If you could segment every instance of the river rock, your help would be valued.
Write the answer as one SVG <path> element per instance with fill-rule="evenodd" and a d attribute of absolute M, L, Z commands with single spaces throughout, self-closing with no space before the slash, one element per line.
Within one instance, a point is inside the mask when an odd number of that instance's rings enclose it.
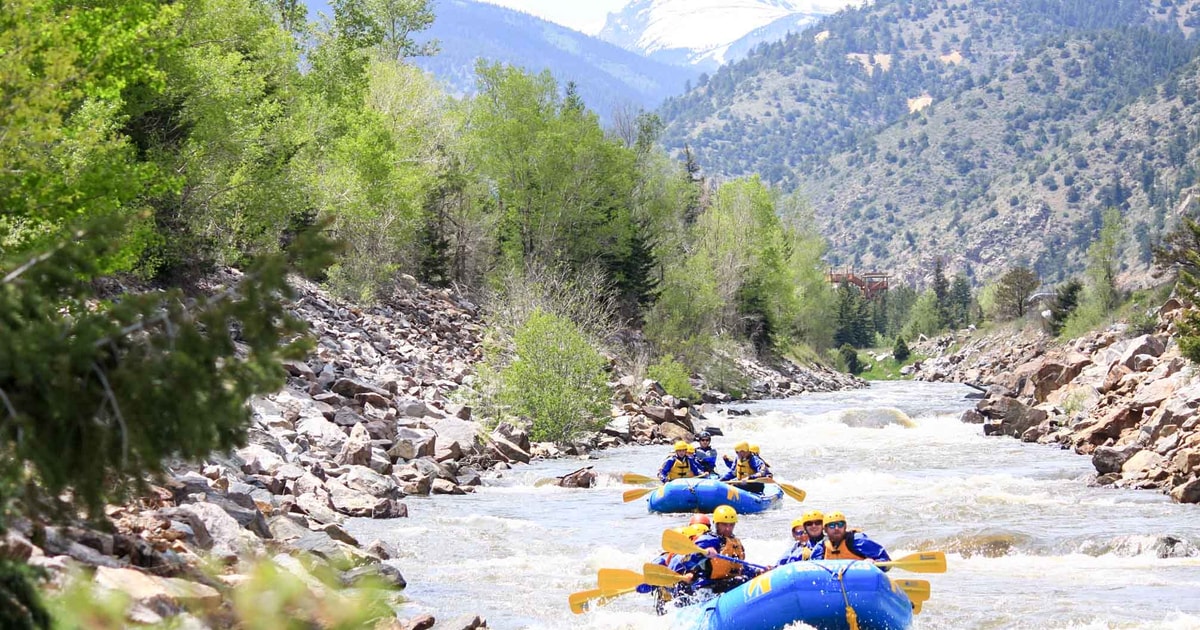
<path fill-rule="evenodd" d="M 330 501 L 334 510 L 342 514 L 353 517 L 371 517 L 378 499 L 370 494 L 349 488 L 341 480 L 330 480 L 326 485 L 330 493 Z"/>
<path fill-rule="evenodd" d="M 399 498 L 403 495 L 399 493 L 394 479 L 390 476 L 380 474 L 364 466 L 349 466 L 349 471 L 337 480 L 349 488 L 376 497 Z"/>
<path fill-rule="evenodd" d="M 208 608 L 216 607 L 220 601 L 220 593 L 211 587 L 181 579 L 154 576 L 132 569 L 99 566 L 96 570 L 93 580 L 97 586 L 123 593 L 135 602 L 175 605 Z M 177 609 L 170 614 L 176 614 Z"/>
<path fill-rule="evenodd" d="M 1123 475 L 1138 473 L 1155 470 L 1161 467 L 1165 460 L 1162 455 L 1148 449 L 1142 449 L 1131 455 L 1121 467 L 1121 471 Z"/>
<path fill-rule="evenodd" d="M 349 436 L 335 457 L 334 462 L 338 464 L 365 466 L 371 462 L 372 447 L 371 438 L 363 423 L 359 422 L 353 425 Z"/>
<path fill-rule="evenodd" d="M 501 461 L 525 463 L 529 463 L 531 457 L 528 452 L 512 442 L 502 435 L 494 432 L 491 437 L 491 441 L 488 447 L 488 452 L 493 455 L 493 458 Z"/>
<path fill-rule="evenodd" d="M 560 478 L 557 485 L 569 488 L 590 488 L 594 486 L 597 478 L 596 474 L 592 470 L 590 466 L 573 472 Z"/>
<path fill-rule="evenodd" d="M 1120 472 L 1126 461 L 1142 448 L 1136 444 L 1129 444 L 1122 447 L 1099 446 L 1092 452 L 1092 463 L 1099 474 L 1115 473 Z"/>
<path fill-rule="evenodd" d="M 182 506 L 178 509 L 193 512 L 203 523 L 212 540 L 211 555 L 224 563 L 235 563 L 240 556 L 252 557 L 263 552 L 263 546 L 259 537 L 243 528 L 227 511 L 212 503 L 200 502 Z"/>
<path fill-rule="evenodd" d="M 397 568 L 388 563 L 377 563 L 354 568 L 341 574 L 340 579 L 343 585 L 347 587 L 354 587 L 359 586 L 366 580 L 368 584 L 377 585 L 385 585 L 398 590 L 406 589 L 407 583 L 405 579 Z"/>
<path fill-rule="evenodd" d="M 323 494 L 319 495 L 315 494 L 301 494 L 296 497 L 295 507 L 319 523 L 342 522 L 342 517 L 335 512 L 331 506 L 327 495 Z"/>
<path fill-rule="evenodd" d="M 464 456 L 478 453 L 478 424 L 455 418 L 441 418 L 439 419 L 430 419 L 426 422 L 436 433 L 437 437 L 434 457 L 439 461 L 456 460 Z"/>
<path fill-rule="evenodd" d="M 1171 498 L 1180 503 L 1200 503 L 1200 478 L 1196 478 L 1179 485 L 1174 488 L 1170 491 Z"/>

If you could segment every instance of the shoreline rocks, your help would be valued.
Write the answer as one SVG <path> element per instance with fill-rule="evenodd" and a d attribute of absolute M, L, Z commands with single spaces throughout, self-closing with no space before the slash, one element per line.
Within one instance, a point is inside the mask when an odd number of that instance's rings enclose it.
<path fill-rule="evenodd" d="M 1043 333 L 1026 331 L 1019 335 L 1001 334 L 972 339 L 968 336 L 949 335 L 927 342 L 924 351 L 942 349 L 942 354 L 912 367 L 916 380 L 958 382 L 987 386 L 985 395 L 974 408 L 963 413 L 962 421 L 982 424 L 986 435 L 1004 435 L 1030 442 L 1055 445 L 1092 458 L 1098 485 L 1157 490 L 1182 503 L 1200 503 L 1200 373 L 1180 353 L 1174 327 L 1184 307 L 1173 299 L 1161 309 L 1154 330 L 1135 332 L 1122 323 L 1065 343 L 1056 343 Z"/>

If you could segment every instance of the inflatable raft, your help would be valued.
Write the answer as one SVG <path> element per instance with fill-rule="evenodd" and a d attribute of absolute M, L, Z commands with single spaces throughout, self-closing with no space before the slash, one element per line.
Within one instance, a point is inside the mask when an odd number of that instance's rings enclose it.
<path fill-rule="evenodd" d="M 848 602 L 856 615 L 859 630 L 907 630 L 913 623 L 912 603 L 905 592 L 891 582 L 885 573 L 868 562 L 843 560 L 792 563 L 767 572 L 732 590 L 704 603 L 680 610 L 676 625 L 702 630 L 779 630 L 792 623 L 802 622 L 819 630 L 850 630 L 846 608 Z"/>
<path fill-rule="evenodd" d="M 778 485 L 770 484 L 750 484 L 749 489 L 706 478 L 674 479 L 648 495 L 648 506 L 650 511 L 661 513 L 696 512 L 710 513 L 716 508 L 722 505 L 730 505 L 740 514 L 758 513 L 779 505 L 783 495 L 782 489 Z M 761 492 L 750 491 L 761 487 Z"/>

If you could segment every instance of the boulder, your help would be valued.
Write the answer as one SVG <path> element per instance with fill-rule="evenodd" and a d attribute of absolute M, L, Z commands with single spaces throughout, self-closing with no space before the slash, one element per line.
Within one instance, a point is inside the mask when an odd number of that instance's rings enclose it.
<path fill-rule="evenodd" d="M 525 453 L 529 453 L 531 446 L 528 432 L 525 428 L 505 422 L 501 422 L 492 432 L 492 437 L 501 437 L 512 444 Z"/>
<path fill-rule="evenodd" d="M 297 509 L 306 514 L 318 523 L 323 523 L 342 522 L 342 517 L 336 513 L 330 505 L 328 498 L 323 495 L 319 496 L 314 494 L 303 494 L 297 496 L 295 505 Z"/>
<path fill-rule="evenodd" d="M 372 585 L 386 585 L 397 590 L 402 590 L 407 586 L 407 582 L 397 568 L 388 563 L 379 563 L 355 568 L 341 574 L 340 578 L 343 585 L 347 587 L 353 587 L 360 586 L 364 581 Z"/>
<path fill-rule="evenodd" d="M 1046 420 L 1049 415 L 1043 410 L 1029 407 L 1014 398 L 1006 397 L 995 399 L 988 399 L 980 402 L 983 407 L 980 411 L 984 416 L 993 420 L 990 434 L 1001 434 L 1019 438 L 1030 428 L 1035 426 Z"/>
<path fill-rule="evenodd" d="M 113 568 L 101 566 L 97 567 L 93 580 L 99 587 L 123 593 L 135 603 L 148 605 L 157 610 L 162 610 L 162 605 L 210 609 L 219 606 L 221 600 L 220 593 L 210 586 L 177 578 L 162 577 L 151 575 L 130 568 Z M 169 614 L 174 614 L 178 610 L 174 610 Z"/>
<path fill-rule="evenodd" d="M 400 498 L 400 494 L 393 478 L 387 475 L 380 474 L 367 467 L 361 466 L 349 466 L 349 471 L 337 480 L 352 490 L 365 493 L 377 498 Z"/>
<path fill-rule="evenodd" d="M 1165 351 L 1165 343 L 1158 336 L 1146 334 L 1130 341 L 1126 349 L 1122 354 L 1119 363 L 1132 370 L 1137 371 L 1137 367 L 1141 362 L 1136 358 L 1140 355 L 1148 355 L 1152 357 L 1158 357 Z"/>
<path fill-rule="evenodd" d="M 342 514 L 353 517 L 371 517 L 378 499 L 370 494 L 350 488 L 337 479 L 329 481 L 326 485 L 330 493 L 330 502 L 335 510 Z"/>
<path fill-rule="evenodd" d="M 371 393 L 390 401 L 391 393 L 386 390 L 361 380 L 352 378 L 342 378 L 335 381 L 330 389 L 334 392 L 342 396 L 349 398 L 353 398 L 359 394 Z"/>
<path fill-rule="evenodd" d="M 360 422 L 353 425 L 350 434 L 334 458 L 334 462 L 340 465 L 348 465 L 367 466 L 372 460 L 372 444 L 370 436 L 364 424 Z"/>
<path fill-rule="evenodd" d="M 261 445 L 252 444 L 235 451 L 236 458 L 241 461 L 240 469 L 243 473 L 252 475 L 259 474 L 271 474 L 286 463 L 283 457 Z"/>
<path fill-rule="evenodd" d="M 347 438 L 346 434 L 334 424 L 319 414 L 303 416 L 296 424 L 297 433 L 308 438 L 310 443 L 321 448 L 330 453 L 335 453 L 339 452 Z"/>
<path fill-rule="evenodd" d="M 592 470 L 590 466 L 565 475 L 558 480 L 558 485 L 562 487 L 573 488 L 590 488 L 594 486 L 597 478 L 596 474 Z"/>
<path fill-rule="evenodd" d="M 1073 441 L 1076 451 L 1082 454 L 1091 454 L 1096 446 L 1103 444 L 1108 439 L 1117 440 L 1125 430 L 1137 426 L 1142 416 L 1140 410 L 1131 408 L 1127 406 L 1121 406 L 1112 410 L 1107 414 L 1074 434 Z"/>
<path fill-rule="evenodd" d="M 1138 451 L 1128 458 L 1125 463 L 1121 465 L 1121 471 L 1123 475 L 1142 472 L 1152 471 L 1161 468 L 1165 460 L 1163 456 L 1149 449 L 1144 449 Z"/>
<path fill-rule="evenodd" d="M 456 418 L 437 418 L 428 420 L 429 425 L 436 433 L 437 437 L 434 457 L 439 461 L 453 460 L 478 453 L 478 425 L 473 422 L 466 421 Z"/>
<path fill-rule="evenodd" d="M 456 484 L 441 478 L 437 478 L 432 481 L 431 490 L 431 494 L 458 495 L 466 494 L 464 490 Z"/>
<path fill-rule="evenodd" d="M 1116 473 L 1121 471 L 1126 461 L 1142 448 L 1136 444 L 1129 444 L 1122 447 L 1100 446 L 1095 449 L 1092 454 L 1092 462 L 1098 474 Z"/>
<path fill-rule="evenodd" d="M 1200 478 L 1196 478 L 1174 487 L 1170 492 L 1171 498 L 1177 502 L 1182 503 L 1190 503 L 1188 504 L 1200 503 Z"/>
<path fill-rule="evenodd" d="M 430 429 L 423 429 L 403 427 L 398 427 L 395 432 L 394 445 L 388 450 L 388 454 L 394 461 L 405 460 L 411 460 L 424 457 L 433 457 L 436 451 L 437 439 L 437 433 Z"/>
<path fill-rule="evenodd" d="M 985 416 L 976 409 L 969 409 L 964 411 L 959 420 L 964 423 L 977 424 L 983 424 L 986 420 Z"/>
<path fill-rule="evenodd" d="M 205 501 L 182 506 L 177 509 L 192 512 L 199 518 L 212 540 L 211 555 L 223 563 L 236 563 L 240 556 L 249 556 L 256 555 L 264 549 L 260 538 L 242 527 L 232 516 L 219 506 Z"/>
<path fill-rule="evenodd" d="M 488 447 L 489 453 L 493 454 L 495 459 L 510 462 L 518 462 L 528 464 L 532 456 L 528 452 L 498 433 L 493 433 L 491 437 L 491 442 Z"/>

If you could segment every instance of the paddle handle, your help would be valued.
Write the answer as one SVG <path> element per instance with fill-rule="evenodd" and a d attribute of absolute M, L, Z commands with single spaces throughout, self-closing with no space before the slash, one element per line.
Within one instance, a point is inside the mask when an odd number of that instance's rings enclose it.
<path fill-rule="evenodd" d="M 714 557 L 716 558 L 728 561 L 758 570 L 760 572 L 767 571 L 766 567 L 748 562 L 734 557 L 718 554 Z"/>

